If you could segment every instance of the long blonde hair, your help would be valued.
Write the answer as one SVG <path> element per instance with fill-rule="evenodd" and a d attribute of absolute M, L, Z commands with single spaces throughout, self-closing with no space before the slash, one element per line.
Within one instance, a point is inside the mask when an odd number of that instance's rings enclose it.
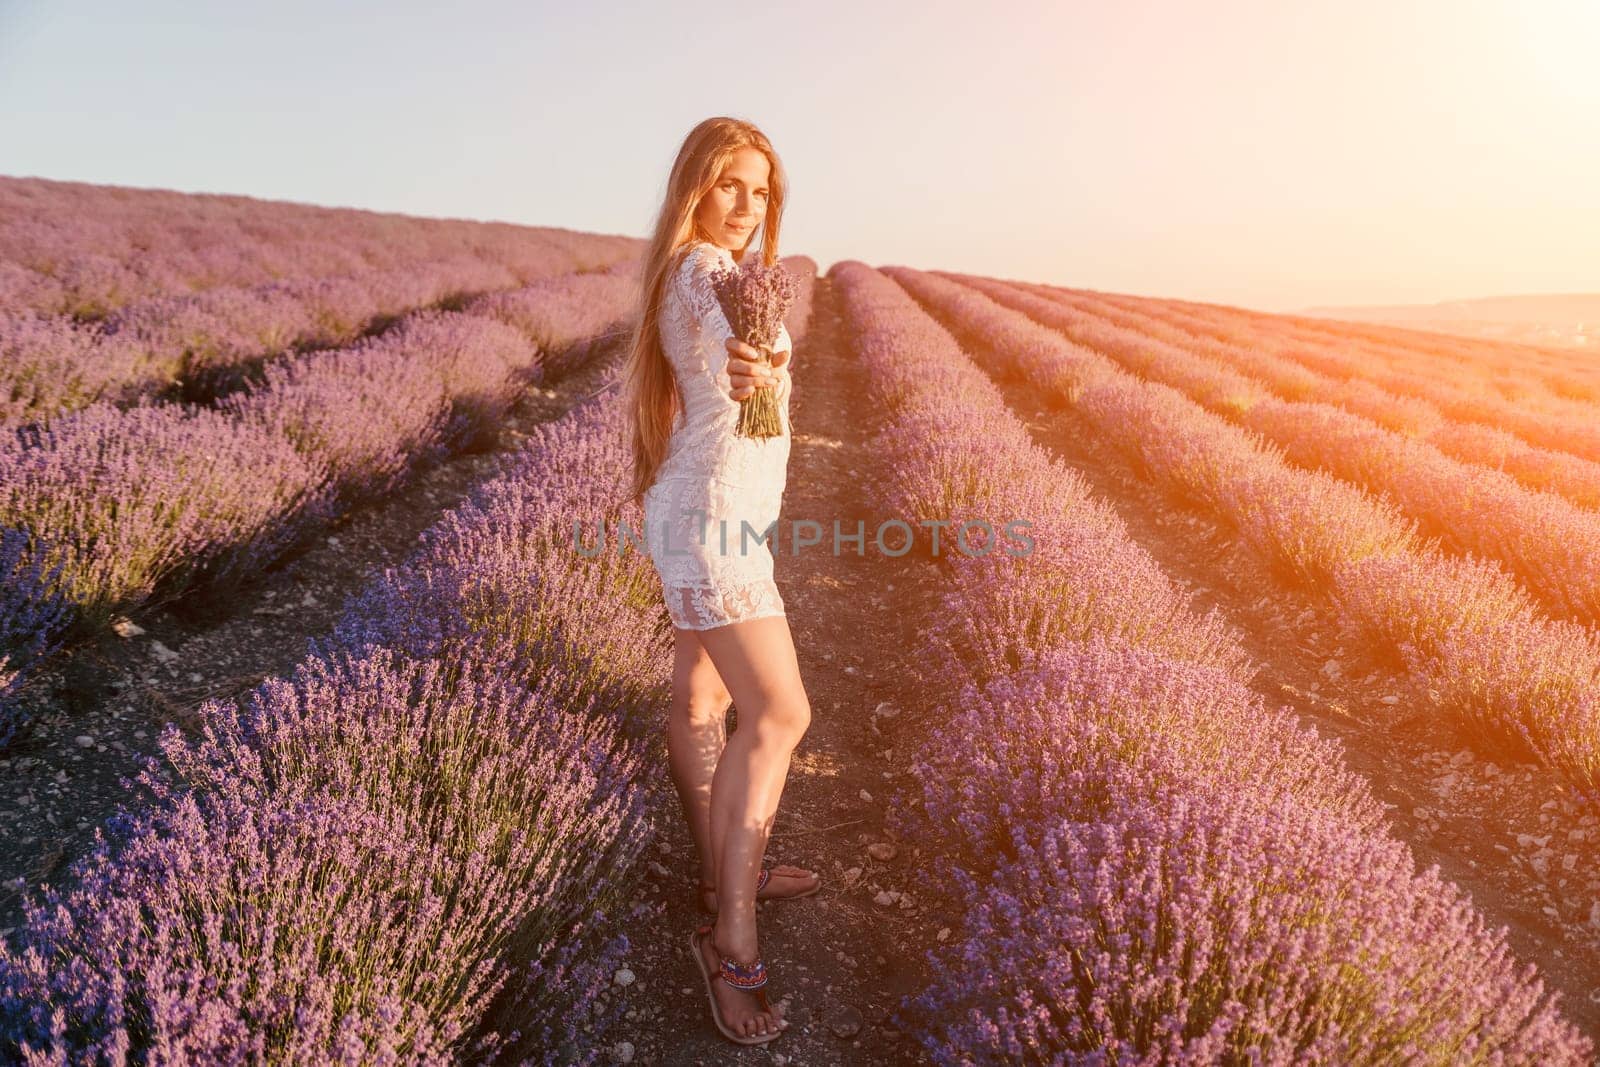
<path fill-rule="evenodd" d="M 652 484 L 664 458 L 676 415 L 683 405 L 682 394 L 660 341 L 658 322 L 665 286 L 681 260 L 681 253 L 694 239 L 709 239 L 693 219 L 703 197 L 712 189 L 737 150 L 748 147 L 760 150 L 769 161 L 768 206 L 762 225 L 761 258 L 767 267 L 777 263 L 779 232 L 786 191 L 786 179 L 782 165 L 768 138 L 752 123 L 729 117 L 713 117 L 700 122 L 687 135 L 672 166 L 664 198 L 641 270 L 641 301 L 626 363 L 626 406 L 632 421 L 633 469 L 625 502 L 639 501 Z M 750 244 L 734 258 L 741 261 Z"/>

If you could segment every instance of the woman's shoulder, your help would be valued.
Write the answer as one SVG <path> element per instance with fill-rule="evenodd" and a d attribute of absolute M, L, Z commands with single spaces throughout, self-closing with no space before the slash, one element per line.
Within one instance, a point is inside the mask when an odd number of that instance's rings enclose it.
<path fill-rule="evenodd" d="M 684 245 L 675 253 L 676 263 L 672 276 L 680 288 L 692 291 L 709 289 L 712 275 L 731 266 L 731 259 L 723 249 L 709 241 L 696 240 Z"/>
<path fill-rule="evenodd" d="M 682 246 L 677 253 L 679 265 L 684 269 L 696 268 L 711 269 L 733 263 L 731 253 L 710 241 L 695 239 Z"/>

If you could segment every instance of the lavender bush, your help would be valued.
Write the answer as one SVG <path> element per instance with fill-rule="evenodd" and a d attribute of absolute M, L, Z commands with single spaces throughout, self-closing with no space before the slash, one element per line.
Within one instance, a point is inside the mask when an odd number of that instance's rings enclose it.
<path fill-rule="evenodd" d="M 259 566 L 294 541 L 322 506 L 325 475 L 320 465 L 301 456 L 282 436 L 210 411 L 146 405 L 124 411 L 101 403 L 57 421 L 47 430 L 16 434 L 0 443 L 0 525 L 26 528 L 43 546 L 45 564 L 60 565 L 59 586 L 49 594 L 63 596 L 86 627 L 102 625 L 115 608 L 179 591 L 202 580 L 219 580 Z"/>
<path fill-rule="evenodd" d="M 611 872 L 625 868 L 644 842 L 635 757 L 617 752 L 605 725 L 569 703 L 558 676 L 529 689 L 501 679 L 498 660 L 412 662 L 380 650 L 363 657 L 308 662 L 289 681 L 265 683 L 242 714 L 208 706 L 205 741 L 192 745 L 172 726 L 161 740 L 176 779 L 203 789 L 178 789 L 152 765 L 141 777 L 153 801 L 72 871 L 76 885 L 29 907 L 22 950 L 0 960 L 0 1011 L 25 1057 L 111 1055 L 142 1046 L 150 1057 L 185 1063 L 253 1058 L 356 1063 L 386 1056 L 431 1061 L 485 1048 L 520 1035 L 478 1035 L 475 1026 L 508 982 L 530 991 L 516 971 L 551 958 L 618 898 Z M 576 977 L 579 1011 L 592 966 Z M 550 1013 L 546 1028 L 586 1021 Z M 601 966 L 622 946 L 599 942 Z M 558 990 L 542 990 L 552 1007 L 564 1003 Z"/>
<path fill-rule="evenodd" d="M 66 604 L 58 593 L 62 564 L 46 565 L 46 552 L 24 530 L 0 527 L 0 752 L 19 738 L 29 719 L 18 699 L 33 666 L 52 651 L 71 619 Z"/>

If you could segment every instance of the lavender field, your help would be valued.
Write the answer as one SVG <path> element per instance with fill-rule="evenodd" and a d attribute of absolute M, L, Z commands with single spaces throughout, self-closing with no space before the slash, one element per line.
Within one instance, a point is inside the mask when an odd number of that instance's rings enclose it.
<path fill-rule="evenodd" d="M 643 243 L 631 237 L 0 177 L 0 1061 L 26 1063 L 698 1063 L 1181 1064 L 1592 1064 L 1600 1034 L 1600 366 L 1578 352 L 905 266 L 784 258 L 796 278 L 793 450 L 785 512 L 840 526 L 1028 519 L 1034 551 L 1011 556 L 979 536 L 899 555 L 778 548 L 777 568 L 815 710 L 772 840 L 776 857 L 823 870 L 822 896 L 763 914 L 763 945 L 796 1025 L 770 1050 L 732 1049 L 712 1032 L 685 938 L 695 866 L 663 763 L 673 643 L 654 568 L 637 551 L 575 552 L 573 531 L 642 520 L 615 504 L 629 460 L 619 373 Z"/>

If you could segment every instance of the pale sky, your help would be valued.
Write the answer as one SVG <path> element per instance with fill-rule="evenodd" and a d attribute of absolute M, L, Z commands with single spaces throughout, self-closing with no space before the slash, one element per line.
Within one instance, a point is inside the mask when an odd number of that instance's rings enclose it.
<path fill-rule="evenodd" d="M 0 0 L 0 174 L 245 195 L 436 216 L 491 219 L 645 236 L 678 144 L 697 120 L 718 113 L 752 119 L 770 135 L 792 179 L 781 252 L 811 254 L 823 269 L 840 259 L 954 270 L 1088 288 L 1289 310 L 1311 305 L 1416 302 L 1535 292 L 1600 291 L 1600 0 L 1181 0 L 998 4 L 813 0 L 792 4 L 400 2 L 141 3 Z"/>

